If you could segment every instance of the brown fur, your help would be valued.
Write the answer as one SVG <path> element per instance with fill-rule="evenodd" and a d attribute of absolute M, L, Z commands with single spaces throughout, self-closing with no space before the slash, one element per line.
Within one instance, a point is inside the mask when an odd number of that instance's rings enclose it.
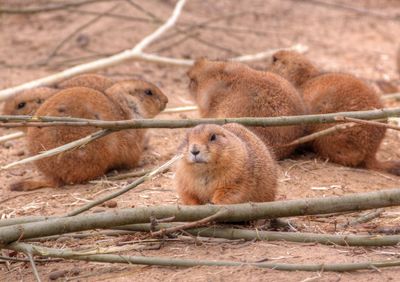
<path fill-rule="evenodd" d="M 6 100 L 3 107 L 3 115 L 34 115 L 37 109 L 43 104 L 45 100 L 54 95 L 58 90 L 53 88 L 47 87 L 39 87 L 33 89 L 27 90 L 17 94 L 17 95 L 13 96 Z"/>
<path fill-rule="evenodd" d="M 273 57 L 272 71 L 283 76 L 299 88 L 308 107 L 311 114 L 321 114 L 348 111 L 356 111 L 378 109 L 383 107 L 379 97 L 367 84 L 352 75 L 339 73 L 320 73 L 314 65 L 304 56 L 296 52 L 284 51 L 279 51 Z M 366 167 L 371 169 L 382 170 L 399 175 L 400 173 L 400 162 L 379 162 L 376 158 L 376 153 L 385 133 L 385 128 L 366 125 L 359 125 L 341 132 L 319 138 L 314 141 L 312 145 L 316 152 L 322 157 L 343 165 L 357 167 Z M 331 124 L 314 125 L 309 127 L 311 132 L 316 132 L 332 126 Z"/>
<path fill-rule="evenodd" d="M 61 82 L 62 83 L 57 84 L 57 88 L 66 89 L 66 88 L 77 87 L 86 87 L 94 89 L 103 92 L 110 87 L 115 83 L 115 81 L 102 75 L 94 74 L 89 73 L 91 74 L 86 74 L 78 75 L 66 80 Z"/>
<path fill-rule="evenodd" d="M 76 149 L 54 156 L 36 161 L 37 168 L 44 174 L 45 178 L 19 182 L 12 185 L 11 190 L 30 190 L 46 186 L 59 186 L 65 184 L 82 183 L 102 175 L 111 169 L 124 167 L 129 168 L 136 166 L 143 150 L 143 139 L 145 131 L 132 129 L 116 132 Z M 168 101 L 167 97 L 154 85 L 147 82 L 131 80 L 133 81 L 120 81 L 111 87 L 104 93 L 85 87 L 75 87 L 62 90 L 45 102 L 36 112 L 40 115 L 78 117 L 91 119 L 112 120 L 122 120 L 140 118 L 151 118 L 164 109 Z M 75 127 L 60 126 L 56 127 L 29 128 L 27 135 L 28 148 L 31 154 L 35 155 L 44 150 L 51 149 L 84 137 L 98 130 L 92 127 Z"/>
<path fill-rule="evenodd" d="M 273 201 L 276 193 L 277 179 L 277 166 L 268 149 L 258 137 L 246 128 L 238 124 L 228 124 L 223 126 L 211 125 L 199 125 L 189 131 L 183 144 L 183 150 L 184 156 L 179 162 L 176 169 L 176 187 L 183 204 L 194 205 L 209 203 L 220 204 L 231 204 L 247 202 L 260 202 Z M 192 152 L 197 150 L 198 154 L 194 156 Z M 215 140 L 211 139 L 214 134 Z"/>
<path fill-rule="evenodd" d="M 305 109 L 301 98 L 294 87 L 287 81 L 276 74 L 254 70 L 245 65 L 239 63 L 211 61 L 204 59 L 199 59 L 189 71 L 188 75 L 190 79 L 190 90 L 199 107 L 200 113 L 202 117 L 270 117 L 288 115 L 301 115 L 305 113 Z M 277 159 L 281 159 L 288 156 L 294 149 L 294 147 L 278 147 L 281 145 L 286 144 L 303 135 L 303 126 L 288 126 L 286 127 L 249 127 L 268 146 L 275 147 L 274 153 Z"/>

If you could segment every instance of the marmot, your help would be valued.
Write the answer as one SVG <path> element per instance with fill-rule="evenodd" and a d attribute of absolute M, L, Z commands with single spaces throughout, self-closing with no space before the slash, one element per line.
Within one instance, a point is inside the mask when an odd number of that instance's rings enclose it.
<path fill-rule="evenodd" d="M 277 165 L 266 145 L 253 133 L 241 125 L 232 123 L 223 126 L 213 125 L 200 125 L 189 130 L 181 147 L 184 155 L 177 165 L 175 178 L 177 190 L 183 203 L 189 205 L 196 205 L 208 203 L 219 204 L 231 204 L 247 202 L 260 202 L 273 201 L 276 193 L 277 179 Z"/>
<path fill-rule="evenodd" d="M 7 99 L 4 104 L 3 109 L 3 115 L 33 115 L 39 107 L 43 104 L 46 99 L 55 94 L 59 90 L 49 87 L 38 87 L 32 89 L 26 90 L 18 94 Z"/>
<path fill-rule="evenodd" d="M 65 80 L 61 82 L 56 85 L 57 88 L 64 89 L 74 87 L 86 87 L 94 89 L 103 92 L 110 87 L 115 83 L 115 81 L 111 79 L 104 76 L 92 73 L 87 73 L 89 74 L 83 74 L 75 76 L 69 79 Z"/>
<path fill-rule="evenodd" d="M 39 87 L 24 91 L 7 99 L 3 107 L 3 115 L 34 115 L 36 111 L 44 101 L 62 89 L 81 86 L 91 88 L 103 92 L 114 84 L 115 81 L 104 76 L 96 74 L 82 74 L 63 81 L 54 87 Z"/>
<path fill-rule="evenodd" d="M 305 114 L 305 108 L 302 100 L 296 89 L 286 80 L 275 74 L 268 72 L 257 71 L 243 64 L 231 62 L 213 61 L 202 59 L 198 59 L 187 74 L 190 79 L 190 91 L 198 105 L 201 117 L 213 117 L 217 118 L 230 117 L 268 117 L 292 115 L 301 115 Z M 267 127 L 249 127 L 266 145 L 272 147 L 274 154 L 277 159 L 281 159 L 286 157 L 292 153 L 295 147 L 280 147 L 280 145 L 286 144 L 302 136 L 304 132 L 303 126 L 297 126 Z"/>
<path fill-rule="evenodd" d="M 31 190 L 42 187 L 55 187 L 67 184 L 83 183 L 89 180 L 94 179 L 104 174 L 110 169 L 121 168 L 130 168 L 136 166 L 143 150 L 144 130 L 132 129 L 116 132 L 76 149 L 44 159 L 39 160 L 35 163 L 45 177 L 40 179 L 26 180 L 15 183 L 11 186 L 11 190 Z M 37 111 L 36 115 L 75 117 L 104 120 L 123 120 L 139 118 L 151 118 L 164 109 L 168 101 L 167 97 L 154 85 L 148 82 L 136 80 L 128 80 L 119 82 L 107 89 L 105 93 L 86 87 L 74 87 L 62 90 L 47 100 Z M 27 142 L 30 153 L 35 155 L 44 150 L 48 150 L 84 137 L 98 130 L 93 127 L 79 127 L 57 126 L 58 127 L 29 128 L 27 134 Z"/>
<path fill-rule="evenodd" d="M 380 98 L 368 85 L 356 77 L 349 74 L 337 73 L 321 73 L 305 56 L 293 51 L 279 51 L 273 55 L 273 59 L 272 66 L 270 70 L 284 77 L 294 84 L 300 91 L 311 114 L 320 114 L 351 111 L 358 111 L 384 108 Z M 381 162 L 376 159 L 376 153 L 381 142 L 384 137 L 386 129 L 381 127 L 366 125 L 359 125 L 337 133 L 321 137 L 312 142 L 313 149 L 322 157 L 346 166 L 359 167 L 365 167 L 371 169 L 386 171 L 393 174 L 400 175 L 400 162 L 396 161 Z M 316 132 L 332 126 L 332 124 L 317 124 L 308 126 L 311 132 Z"/>

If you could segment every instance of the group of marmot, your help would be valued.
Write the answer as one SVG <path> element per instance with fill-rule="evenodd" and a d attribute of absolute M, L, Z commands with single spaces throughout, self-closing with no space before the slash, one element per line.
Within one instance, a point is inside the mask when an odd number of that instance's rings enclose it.
<path fill-rule="evenodd" d="M 269 71 L 258 71 L 240 63 L 198 59 L 188 72 L 190 92 L 198 107 L 201 117 L 270 117 L 379 109 L 383 106 L 377 93 L 363 81 L 349 74 L 322 72 L 302 54 L 291 51 L 279 51 L 273 55 Z M 276 160 L 283 159 L 293 153 L 295 146 L 283 146 L 303 136 L 333 126 L 328 124 L 269 127 L 247 127 L 237 124 L 218 125 L 198 125 L 188 130 L 180 147 L 184 157 L 177 163 L 175 181 L 177 190 L 183 204 L 225 204 L 274 201 L 278 176 Z M 159 88 L 148 82 L 137 80 L 115 81 L 99 75 L 89 74 L 75 77 L 62 82 L 52 88 L 42 87 L 20 93 L 5 103 L 3 114 L 75 117 L 103 120 L 124 120 L 142 118 L 152 118 L 164 109 L 168 100 Z M 43 176 L 39 179 L 18 181 L 11 186 L 11 190 L 30 190 L 42 187 L 51 187 L 84 182 L 98 177 L 115 168 L 131 168 L 136 166 L 142 153 L 145 130 L 131 129 L 112 133 L 83 147 L 35 162 Z M 320 157 L 342 165 L 379 170 L 400 175 L 400 162 L 395 161 L 381 162 L 376 159 L 376 153 L 385 133 L 386 128 L 367 125 L 357 125 L 342 131 L 315 139 L 310 145 Z M 94 127 L 32 127 L 27 130 L 27 142 L 30 154 L 34 155 L 86 136 L 96 131 Z"/>

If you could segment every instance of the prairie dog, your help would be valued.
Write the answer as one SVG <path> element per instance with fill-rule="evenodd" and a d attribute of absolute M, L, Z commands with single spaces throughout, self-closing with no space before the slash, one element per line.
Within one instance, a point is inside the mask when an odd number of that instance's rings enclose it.
<path fill-rule="evenodd" d="M 37 109 L 43 104 L 45 100 L 54 95 L 58 90 L 50 87 L 40 87 L 26 90 L 11 97 L 6 100 L 3 107 L 3 115 L 34 115 Z"/>
<path fill-rule="evenodd" d="M 274 54 L 271 70 L 292 82 L 300 91 L 307 106 L 311 114 L 320 114 L 350 111 L 354 111 L 369 110 L 383 108 L 383 105 L 378 95 L 374 90 L 361 80 L 349 74 L 337 73 L 322 73 L 303 55 L 293 51 L 280 51 Z M 349 129 L 329 135 L 321 137 L 312 142 L 313 148 L 320 156 L 329 160 L 346 166 L 359 167 L 385 171 L 393 174 L 400 175 L 400 162 L 396 161 L 381 162 L 376 159 L 376 153 L 385 134 L 386 128 L 365 125 L 358 125 Z M 332 126 L 331 124 L 317 124 L 309 126 L 310 132 L 316 132 Z"/>
<path fill-rule="evenodd" d="M 189 130 L 182 145 L 184 157 L 177 163 L 175 180 L 177 190 L 183 203 L 189 205 L 196 205 L 208 203 L 219 204 L 231 204 L 247 202 L 258 202 L 273 201 L 275 198 L 277 182 L 277 165 L 265 144 L 253 133 L 241 125 L 232 123 L 223 126 L 213 125 L 199 125 Z"/>
<path fill-rule="evenodd" d="M 36 161 L 36 166 L 44 174 L 44 178 L 23 181 L 15 183 L 11 186 L 11 190 L 31 190 L 43 187 L 55 187 L 67 184 L 83 183 L 89 180 L 97 178 L 111 169 L 120 168 L 130 168 L 137 165 L 143 149 L 144 130 L 131 129 L 116 132 L 76 149 L 54 156 Z M 93 89 L 84 87 L 74 87 L 62 90 L 45 102 L 37 111 L 37 115 L 60 116 L 107 120 L 120 120 L 140 118 L 151 118 L 164 109 L 168 101 L 167 97 L 154 85 L 148 82 L 136 80 L 119 81 L 103 93 Z M 33 156 L 41 151 L 51 149 L 84 137 L 98 130 L 92 127 L 78 127 L 56 126 L 58 127 L 29 128 L 27 134 L 28 149 Z"/>
<path fill-rule="evenodd" d="M 273 73 L 254 70 L 247 66 L 242 64 L 231 62 L 212 61 L 205 59 L 199 59 L 189 71 L 187 74 L 190 79 L 189 89 L 197 104 L 202 117 L 269 117 L 289 115 L 300 115 L 305 114 L 305 109 L 303 101 L 297 91 L 287 80 Z M 285 126 L 283 127 L 249 127 L 266 145 L 272 148 L 277 159 L 281 159 L 286 157 L 291 154 L 295 147 L 280 147 L 280 145 L 287 144 L 303 135 L 304 130 L 303 126 Z"/>

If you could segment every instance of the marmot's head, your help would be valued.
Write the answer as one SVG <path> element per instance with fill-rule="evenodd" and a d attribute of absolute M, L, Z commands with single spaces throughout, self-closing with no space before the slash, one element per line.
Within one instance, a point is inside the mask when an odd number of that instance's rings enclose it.
<path fill-rule="evenodd" d="M 53 88 L 47 87 L 40 87 L 24 91 L 13 96 L 6 100 L 3 109 L 3 115 L 34 115 L 36 111 L 46 99 L 55 94 L 58 90 Z"/>
<path fill-rule="evenodd" d="M 151 83 L 141 80 L 127 80 L 123 81 L 120 81 L 116 83 L 105 91 L 110 97 L 114 97 L 118 102 L 125 103 L 129 108 L 132 112 L 144 118 L 152 118 L 165 109 L 168 102 L 168 99 L 158 87 Z M 119 100 L 124 98 L 124 101 Z"/>
<path fill-rule="evenodd" d="M 206 165 L 217 166 L 219 165 L 226 166 L 228 161 L 234 159 L 237 153 L 237 142 L 240 142 L 237 136 L 221 126 L 210 124 L 205 125 L 199 125 L 189 130 L 181 147 L 184 157 L 183 161 L 189 164 L 194 165 L 202 166 Z"/>
<path fill-rule="evenodd" d="M 275 73 L 283 77 L 291 82 L 295 87 L 299 87 L 306 81 L 319 73 L 315 66 L 303 55 L 297 52 L 293 51 L 286 51 L 282 50 L 275 53 L 272 57 L 272 63 L 270 71 Z"/>

